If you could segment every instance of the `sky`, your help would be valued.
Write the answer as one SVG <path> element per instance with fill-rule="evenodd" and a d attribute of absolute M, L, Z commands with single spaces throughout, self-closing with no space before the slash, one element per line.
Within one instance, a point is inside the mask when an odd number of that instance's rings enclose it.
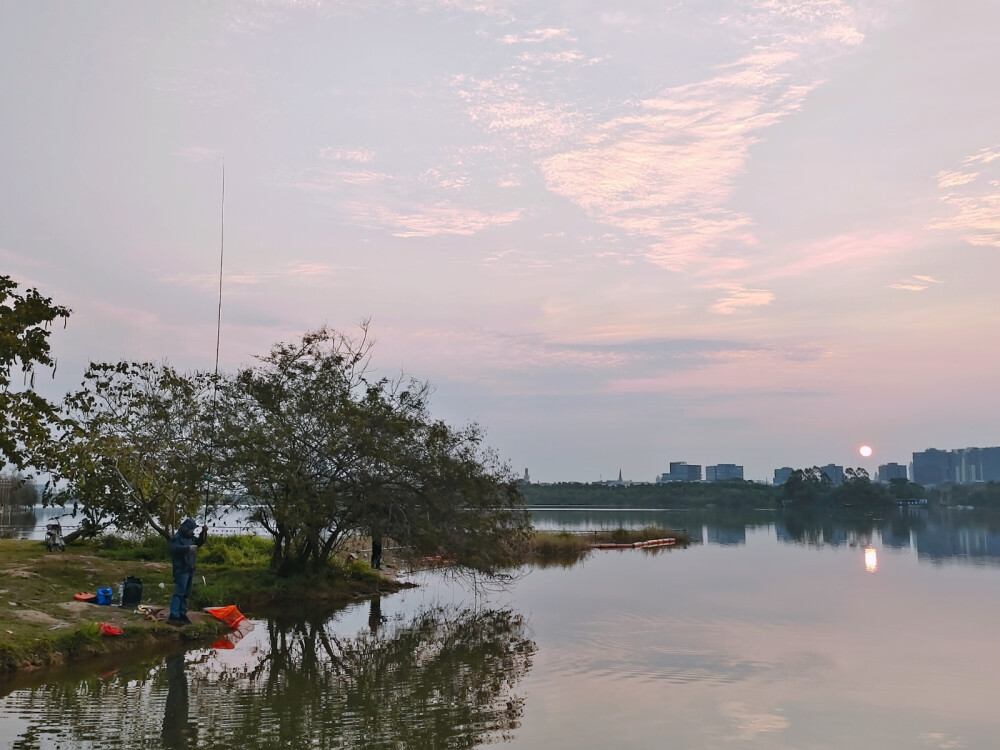
<path fill-rule="evenodd" d="M 323 323 L 347 332 L 369 318 L 378 374 L 406 373 L 434 384 L 432 412 L 456 425 L 478 421 L 501 457 L 536 481 L 652 480 L 673 462 L 742 464 L 748 479 L 769 479 L 778 466 L 907 464 L 914 450 L 1000 445 L 1000 301 L 1000 98 L 998 92 L 1000 5 L 993 0 L 802 0 L 604 1 L 417 0 L 95 3 L 0 0 L 0 271 L 74 309 L 68 327 L 51 335 L 59 369 L 35 386 L 53 399 L 78 385 L 88 361 L 165 360 L 183 369 L 213 367 L 225 172 L 221 367 L 231 370 Z"/>

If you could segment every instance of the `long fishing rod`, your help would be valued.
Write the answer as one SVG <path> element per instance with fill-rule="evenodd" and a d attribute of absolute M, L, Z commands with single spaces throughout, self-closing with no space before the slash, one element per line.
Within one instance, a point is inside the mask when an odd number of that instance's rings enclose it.
<path fill-rule="evenodd" d="M 209 516 L 209 504 L 212 476 L 217 416 L 217 394 L 221 329 L 222 296 L 223 284 L 224 244 L 225 186 L 225 168 L 223 159 L 222 168 L 222 189 L 220 222 L 221 228 L 220 247 L 219 283 L 217 318 L 217 332 L 213 381 L 212 410 L 212 422 L 210 436 L 210 450 L 208 462 L 208 472 L 206 476 L 205 503 L 205 526 L 207 527 Z"/>

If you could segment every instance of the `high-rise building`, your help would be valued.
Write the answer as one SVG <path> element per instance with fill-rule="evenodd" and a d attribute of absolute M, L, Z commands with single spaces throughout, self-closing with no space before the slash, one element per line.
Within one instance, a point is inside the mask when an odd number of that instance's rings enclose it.
<path fill-rule="evenodd" d="M 925 451 L 913 453 L 913 480 L 916 484 L 931 486 L 954 480 L 953 457 L 950 452 L 936 449 L 928 449 Z"/>
<path fill-rule="evenodd" d="M 1000 447 L 989 447 L 985 448 L 971 447 L 969 448 L 947 450 L 931 449 L 913 454 L 913 482 L 927 486 L 950 482 L 962 484 L 996 481 L 1000 481 Z"/>
<path fill-rule="evenodd" d="M 794 470 L 790 467 L 782 467 L 782 468 L 774 470 L 774 476 L 773 485 L 782 485 L 787 482 Z"/>
<path fill-rule="evenodd" d="M 894 479 L 907 479 L 907 467 L 894 462 L 880 465 L 878 469 L 877 480 L 882 483 L 888 483 Z"/>
<path fill-rule="evenodd" d="M 1000 482 L 1000 447 L 981 448 L 980 460 L 981 462 L 983 481 L 990 482 Z"/>
<path fill-rule="evenodd" d="M 837 486 L 843 484 L 844 472 L 844 467 L 838 465 L 830 464 L 819 468 L 822 473 L 829 479 L 832 485 Z"/>
<path fill-rule="evenodd" d="M 714 481 L 743 480 L 743 466 L 732 464 L 720 464 L 706 467 L 706 481 L 712 482 Z"/>
<path fill-rule="evenodd" d="M 670 471 L 660 475 L 657 479 L 658 482 L 675 482 L 679 481 L 694 482 L 700 482 L 702 479 L 702 469 L 701 465 L 691 464 L 682 461 L 680 462 L 670 462 Z"/>
<path fill-rule="evenodd" d="M 993 481 L 1000 481 L 1000 447 L 986 448 L 971 447 L 973 448 L 958 449 L 951 451 L 953 458 L 954 481 L 962 484 Z"/>

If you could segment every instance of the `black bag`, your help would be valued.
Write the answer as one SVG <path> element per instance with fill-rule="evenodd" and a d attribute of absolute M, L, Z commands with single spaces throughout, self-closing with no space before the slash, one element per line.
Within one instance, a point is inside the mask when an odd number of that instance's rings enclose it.
<path fill-rule="evenodd" d="M 122 586 L 120 600 L 120 606 L 125 607 L 132 607 L 140 604 L 142 596 L 142 579 L 129 576 L 124 579 Z"/>

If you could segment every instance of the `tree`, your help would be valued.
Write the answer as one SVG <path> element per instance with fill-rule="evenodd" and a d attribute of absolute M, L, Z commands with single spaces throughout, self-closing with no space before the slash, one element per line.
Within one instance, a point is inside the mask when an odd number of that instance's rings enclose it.
<path fill-rule="evenodd" d="M 34 288 L 18 293 L 18 284 L 8 276 L 0 276 L 0 469 L 6 460 L 20 471 L 37 461 L 36 454 L 47 449 L 52 429 L 61 422 L 55 407 L 33 391 L 36 367 L 56 367 L 56 361 L 51 355 L 48 339 L 52 323 L 61 318 L 65 323 L 71 312 L 68 308 L 52 304 L 51 298 L 44 297 Z M 24 390 L 11 390 L 12 371 L 17 367 L 24 373 Z"/>
<path fill-rule="evenodd" d="M 871 507 L 895 502 L 891 494 L 885 486 L 871 482 L 868 472 L 863 467 L 845 469 L 843 483 L 834 490 L 834 498 L 839 504 L 863 507 Z"/>
<path fill-rule="evenodd" d="M 64 403 L 65 421 L 47 467 L 57 479 L 66 480 L 61 490 L 49 500 L 61 504 L 73 502 L 74 513 L 82 516 L 78 535 L 94 535 L 110 524 L 121 530 L 151 530 L 168 539 L 187 515 L 194 515 L 202 504 L 209 457 L 211 375 L 201 373 L 181 374 L 167 364 L 121 362 L 116 364 L 90 363 L 80 391 L 67 395 Z"/>
<path fill-rule="evenodd" d="M 299 342 L 275 345 L 270 353 L 221 384 L 219 413 L 222 450 L 220 472 L 230 491 L 274 539 L 271 567 L 282 574 L 323 566 L 346 539 L 361 534 L 384 534 L 420 553 L 445 553 L 474 568 L 495 573 L 505 544 L 513 544 L 527 527 L 527 514 L 512 477 L 482 446 L 482 432 L 474 427 L 456 431 L 428 416 L 429 386 L 410 379 L 372 379 L 369 372 L 371 344 L 364 325 L 358 338 L 324 328 L 305 334 Z"/>
<path fill-rule="evenodd" d="M 817 466 L 805 469 L 798 469 L 793 471 L 782 487 L 782 504 L 792 506 L 813 504 L 829 497 L 831 482 L 830 478 Z"/>
<path fill-rule="evenodd" d="M 895 499 L 904 501 L 921 499 L 926 497 L 926 491 L 924 487 L 909 481 L 905 478 L 896 478 L 889 481 L 889 488 L 890 492 Z"/>

